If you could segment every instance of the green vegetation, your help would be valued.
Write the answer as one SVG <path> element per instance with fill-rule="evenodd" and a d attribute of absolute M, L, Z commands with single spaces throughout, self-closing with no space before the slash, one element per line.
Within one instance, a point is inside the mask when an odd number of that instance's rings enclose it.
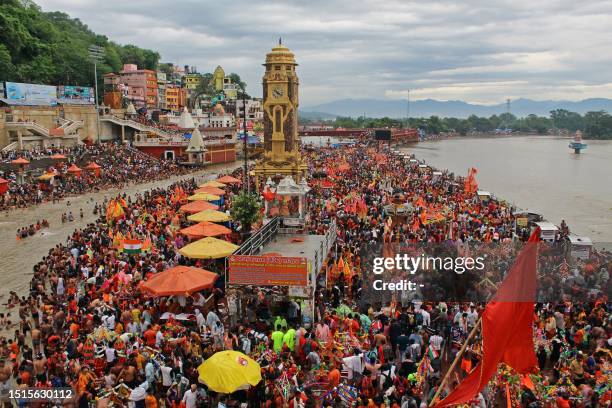
<path fill-rule="evenodd" d="M 531 114 L 523 118 L 518 118 L 511 114 L 506 113 L 499 115 L 494 115 L 488 118 L 472 115 L 466 119 L 450 118 L 441 118 L 437 116 L 432 116 L 428 118 L 409 118 L 408 127 L 419 128 L 430 134 L 437 134 L 451 132 L 455 132 L 461 135 L 466 135 L 472 133 L 489 133 L 494 132 L 498 129 L 512 129 L 513 132 L 545 134 L 561 129 L 573 133 L 577 130 L 581 130 L 586 138 L 593 139 L 612 139 L 612 116 L 604 111 L 588 112 L 584 115 L 562 109 L 551 111 L 549 117 L 543 117 Z M 361 117 L 357 118 L 345 117 L 339 117 L 334 120 L 323 121 L 323 123 L 339 127 L 352 128 L 364 128 L 407 127 L 406 119 L 378 118 Z M 301 120 L 302 125 L 313 121 Z"/>
<path fill-rule="evenodd" d="M 160 56 L 157 52 L 130 45 L 122 46 L 110 41 L 105 36 L 94 33 L 78 19 L 74 19 L 62 12 L 43 12 L 34 2 L 27 0 L 1 0 L 0 5 L 0 80 L 59 85 L 64 84 L 94 86 L 93 64 L 89 58 L 88 48 L 93 45 L 104 47 L 106 55 L 104 61 L 98 64 L 99 87 L 102 85 L 102 74 L 119 71 L 124 63 L 133 63 L 142 68 L 156 69 Z"/>
<path fill-rule="evenodd" d="M 251 231 L 251 225 L 257 221 L 260 217 L 261 203 L 260 204 L 257 194 L 242 192 L 234 198 L 231 209 L 231 215 L 234 220 L 239 221 L 242 227 L 242 232 L 247 233 Z"/>

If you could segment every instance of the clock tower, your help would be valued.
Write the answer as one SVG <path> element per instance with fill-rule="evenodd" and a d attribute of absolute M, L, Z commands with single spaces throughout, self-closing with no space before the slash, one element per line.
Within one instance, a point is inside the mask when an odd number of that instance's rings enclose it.
<path fill-rule="evenodd" d="M 265 70 L 263 81 L 264 139 L 264 156 L 255 167 L 255 173 L 258 179 L 263 178 L 264 182 L 267 177 L 284 176 L 290 175 L 298 182 L 306 170 L 306 166 L 301 159 L 298 131 L 298 90 L 299 82 L 295 69 L 297 65 L 294 58 L 294 54 L 278 40 L 279 44 L 266 55 Z"/>

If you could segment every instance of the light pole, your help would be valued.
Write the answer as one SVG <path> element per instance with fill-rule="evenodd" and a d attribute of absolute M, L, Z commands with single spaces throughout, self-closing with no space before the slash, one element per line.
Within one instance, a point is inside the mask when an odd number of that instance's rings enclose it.
<path fill-rule="evenodd" d="M 247 115 L 246 102 L 246 93 L 244 87 L 241 87 L 242 96 L 243 122 L 243 135 L 244 141 L 243 139 L 244 159 L 244 184 L 243 189 L 248 193 L 250 193 L 250 189 L 248 169 L 248 157 L 247 134 L 247 130 L 246 119 Z"/>
<path fill-rule="evenodd" d="M 410 114 L 410 89 L 407 89 L 407 97 L 406 116 L 406 128 L 409 128 L 410 126 L 409 122 Z"/>
<path fill-rule="evenodd" d="M 105 52 L 104 48 L 100 46 L 93 45 L 89 47 L 89 55 L 94 64 L 94 76 L 95 98 L 96 120 L 98 145 L 100 142 L 100 127 L 99 114 L 98 91 L 97 68 L 97 63 L 102 61 L 105 56 Z"/>

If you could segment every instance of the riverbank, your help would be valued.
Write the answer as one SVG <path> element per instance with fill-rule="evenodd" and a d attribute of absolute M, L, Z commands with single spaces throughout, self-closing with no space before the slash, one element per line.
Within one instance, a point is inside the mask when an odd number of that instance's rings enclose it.
<path fill-rule="evenodd" d="M 567 148 L 567 138 L 552 136 L 530 136 L 526 135 L 489 138 L 456 138 L 424 142 L 399 149 L 404 153 L 415 154 L 416 158 L 438 168 L 443 169 L 465 176 L 470 167 L 478 168 L 477 180 L 481 189 L 486 190 L 521 208 L 541 213 L 550 221 L 558 225 L 564 219 L 574 233 L 588 236 L 601 247 L 610 249 L 612 241 L 612 183 L 602 183 L 603 175 L 612 173 L 612 141 L 591 141 L 583 154 L 577 155 Z"/>
<path fill-rule="evenodd" d="M 84 194 L 53 203 L 49 202 L 25 209 L 18 209 L 0 214 L 0 245 L 2 249 L 2 257 L 0 257 L 0 286 L 2 290 L 0 297 L 0 312 L 4 312 L 6 301 L 10 291 L 16 291 L 20 295 L 27 295 L 34 265 L 47 255 L 49 250 L 56 245 L 64 243 L 68 237 L 75 229 L 79 229 L 96 220 L 98 216 L 93 214 L 95 204 L 121 193 L 126 193 L 131 196 L 153 188 L 166 187 L 177 181 L 194 178 L 199 182 L 204 180 L 217 173 L 225 173 L 241 166 L 241 161 L 232 163 L 216 165 L 190 174 L 173 176 L 167 179 L 144 183 L 131 183 L 121 189 L 116 188 Z M 49 221 L 50 227 L 42 230 L 33 236 L 22 240 L 16 241 L 16 230 L 23 226 L 33 224 L 44 218 Z M 74 222 L 61 223 L 61 215 L 71 211 L 74 217 Z M 84 217 L 80 219 L 79 212 L 83 208 Z"/>

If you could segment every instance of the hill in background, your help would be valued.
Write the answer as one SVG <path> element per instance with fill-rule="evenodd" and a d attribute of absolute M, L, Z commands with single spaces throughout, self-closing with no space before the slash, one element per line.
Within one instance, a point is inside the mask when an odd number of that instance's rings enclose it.
<path fill-rule="evenodd" d="M 379 117 L 402 118 L 407 117 L 407 100 L 345 99 L 344 99 L 311 106 L 305 106 L 300 114 L 307 118 L 318 119 L 327 119 L 331 116 L 368 117 Z M 432 116 L 464 118 L 474 115 L 481 117 L 504 114 L 507 110 L 506 103 L 491 105 L 483 105 L 473 104 L 462 101 L 440 101 L 428 99 L 424 100 L 410 101 L 409 117 L 428 117 Z M 512 101 L 510 110 L 512 114 L 518 117 L 524 117 L 530 114 L 548 117 L 551 110 L 562 109 L 582 114 L 592 111 L 612 111 L 612 99 L 600 98 L 593 98 L 580 101 L 536 101 L 528 99 L 519 99 Z"/>
<path fill-rule="evenodd" d="M 102 84 L 102 74 L 120 71 L 124 63 L 133 63 L 142 68 L 156 69 L 160 56 L 157 52 L 130 45 L 120 45 L 109 40 L 106 36 L 94 33 L 78 19 L 74 19 L 62 12 L 44 12 L 34 2 L 27 0 L 2 0 L 0 4 L 0 81 L 8 81 L 60 85 L 94 86 L 93 63 L 89 60 L 88 49 L 93 44 L 104 48 L 107 57 L 98 65 L 99 86 Z"/>

